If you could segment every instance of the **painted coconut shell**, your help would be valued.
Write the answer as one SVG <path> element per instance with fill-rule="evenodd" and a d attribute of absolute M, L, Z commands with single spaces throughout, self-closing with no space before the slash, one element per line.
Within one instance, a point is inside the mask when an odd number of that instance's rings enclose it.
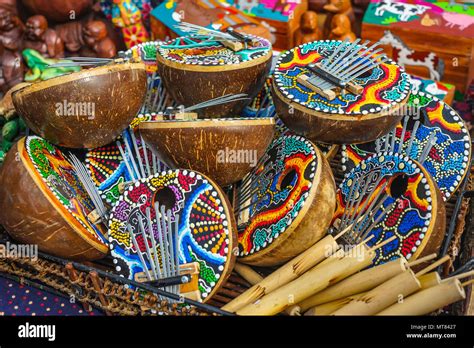
<path fill-rule="evenodd" d="M 34 14 L 44 15 L 48 20 L 56 22 L 66 22 L 79 17 L 83 14 L 91 9 L 94 2 L 93 0 L 22 0 L 22 3 Z M 74 14 L 74 18 L 71 18 L 71 14 Z"/>
<path fill-rule="evenodd" d="M 138 237 L 138 247 L 134 246 L 128 227 L 135 235 L 139 225 L 139 220 L 144 219 L 148 208 L 152 207 L 157 203 L 171 210 L 172 222 L 179 218 L 178 243 L 178 256 L 180 265 L 196 261 L 200 264 L 199 279 L 199 289 L 203 302 L 208 301 L 226 281 L 232 271 L 237 256 L 234 249 L 236 244 L 236 229 L 234 215 L 226 196 L 215 182 L 201 174 L 193 171 L 180 169 L 166 171 L 137 181 L 126 190 L 113 208 L 109 222 L 109 238 L 116 271 L 121 275 L 130 279 L 138 280 L 145 270 L 138 253 L 142 253 L 147 267 L 151 269 L 151 263 L 146 255 L 143 240 Z M 150 218 L 156 222 L 156 214 L 152 208 Z M 160 231 L 154 227 L 153 232 L 155 236 L 159 236 Z"/>
<path fill-rule="evenodd" d="M 296 256 L 311 246 L 326 234 L 336 205 L 335 196 L 336 191 L 334 178 L 327 159 L 313 143 L 301 136 L 295 135 L 282 135 L 270 145 L 257 168 L 244 181 L 243 187 L 238 191 L 237 199 L 241 198 L 235 208 L 238 212 L 239 207 L 251 207 L 239 213 L 238 224 L 239 255 L 241 262 L 259 266 L 271 266 L 281 264 Z M 244 192 L 252 192 L 250 196 Z"/>
<path fill-rule="evenodd" d="M 422 165 L 406 156 L 390 152 L 377 154 L 364 160 L 346 176 L 337 193 L 337 207 L 334 220 L 343 217 L 346 208 L 366 211 L 373 201 L 384 202 L 361 228 L 354 228 L 368 233 L 365 237 L 375 236 L 366 243 L 369 247 L 373 246 L 395 235 L 396 239 L 375 251 L 376 255 L 373 261 L 375 265 L 381 264 L 402 256 L 408 259 L 414 259 L 438 252 L 445 235 L 446 219 L 446 212 L 443 197 L 432 177 Z M 360 204 L 347 204 L 352 192 L 353 197 L 361 196 Z M 382 211 L 387 212 L 377 221 Z"/>
<path fill-rule="evenodd" d="M 178 105 L 191 106 L 215 98 L 230 94 L 246 93 L 250 99 L 232 102 L 202 109 L 199 113 L 201 118 L 235 117 L 240 115 L 245 106 L 260 92 L 270 71 L 272 52 L 270 43 L 266 39 L 254 37 L 258 42 L 257 46 L 235 52 L 211 38 L 202 39 L 191 37 L 180 37 L 160 45 L 157 53 L 158 71 L 166 89 Z"/>
<path fill-rule="evenodd" d="M 72 148 L 93 148 L 105 145 L 114 140 L 129 124 L 141 108 L 147 89 L 147 79 L 144 63 L 124 62 L 126 63 L 112 64 L 65 75 L 30 85 L 17 91 L 13 95 L 13 100 L 16 110 L 24 119 L 27 125 L 37 134 L 56 145 Z"/>
<path fill-rule="evenodd" d="M 410 79 L 403 69 L 392 61 L 383 63 L 367 72 L 353 81 L 364 88 L 360 95 L 356 95 L 349 92 L 337 95 L 335 99 L 330 100 L 308 88 L 297 81 L 298 77 L 308 73 L 306 66 L 311 63 L 315 63 L 332 54 L 343 42 L 326 40 L 307 43 L 282 53 L 278 60 L 274 75 L 272 92 L 277 113 L 282 120 L 289 128 L 315 142 L 321 142 L 335 144 L 369 142 L 387 133 L 399 122 L 403 115 L 399 110 L 406 104 L 410 91 Z"/>
<path fill-rule="evenodd" d="M 0 180 L 0 223 L 6 230 L 12 238 L 22 243 L 38 245 L 39 250 L 56 256 L 79 261 L 100 259 L 108 253 L 108 244 L 105 237 L 106 229 L 100 225 L 93 224 L 88 218 L 89 213 L 94 209 L 93 203 L 76 175 L 72 165 L 57 148 L 37 136 L 30 136 L 19 140 L 9 152 L 3 165 Z"/>
<path fill-rule="evenodd" d="M 341 168 L 345 173 L 349 172 L 363 160 L 372 156 L 381 149 L 400 153 L 420 162 L 429 173 L 436 183 L 446 201 L 456 192 L 468 172 L 471 161 L 471 139 L 466 124 L 456 111 L 439 99 L 429 94 L 422 92 L 412 92 L 409 98 L 408 105 L 410 112 L 388 135 L 370 143 L 343 145 L 342 150 Z M 435 136 L 436 141 L 424 160 L 422 160 L 423 152 L 431 136 Z"/>
<path fill-rule="evenodd" d="M 148 146 L 167 164 L 173 167 L 190 169 L 198 171 L 210 177 L 223 187 L 239 181 L 252 170 L 271 142 L 274 134 L 275 122 L 273 118 L 257 118 L 249 119 L 241 118 L 239 119 L 217 119 L 182 121 L 147 121 L 139 124 L 140 132 Z"/>

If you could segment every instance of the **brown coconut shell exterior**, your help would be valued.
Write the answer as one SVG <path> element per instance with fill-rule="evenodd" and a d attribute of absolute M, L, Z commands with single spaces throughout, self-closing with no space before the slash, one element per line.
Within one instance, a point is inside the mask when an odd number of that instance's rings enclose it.
<path fill-rule="evenodd" d="M 428 230 L 425 234 L 426 243 L 422 243 L 409 260 L 412 260 L 429 255 L 433 253 L 438 253 L 446 233 L 446 210 L 443 196 L 437 185 L 425 168 L 415 160 L 413 160 L 421 170 L 426 178 L 432 194 L 432 219 L 435 220 Z M 423 268 L 422 264 L 419 268 Z"/>
<path fill-rule="evenodd" d="M 277 113 L 286 126 L 298 134 L 308 138 L 314 142 L 320 142 L 334 144 L 353 144 L 369 142 L 374 140 L 386 134 L 398 124 L 404 115 L 402 112 L 398 112 L 408 101 L 409 95 L 401 102 L 391 108 L 389 112 L 385 112 L 355 116 L 351 115 L 324 113 L 309 109 L 287 98 L 281 93 L 277 89 L 274 83 L 272 83 L 272 95 Z"/>
<path fill-rule="evenodd" d="M 141 122 L 139 126 L 140 131 L 146 143 L 157 153 L 159 157 L 172 167 L 190 169 L 200 172 L 216 181 L 222 188 L 242 179 L 252 168 L 251 163 L 231 163 L 227 161 L 223 162 L 219 160 L 222 151 L 230 150 L 235 151 L 256 151 L 256 161 L 262 157 L 273 138 L 275 126 L 275 121 L 271 118 L 260 118 L 262 119 L 214 120 L 184 121 Z"/>
<path fill-rule="evenodd" d="M 326 235 L 336 208 L 336 187 L 334 177 L 328 161 L 315 146 L 317 155 L 318 167 L 315 175 L 315 179 L 304 207 L 292 224 L 286 231 L 273 241 L 271 245 L 251 255 L 239 258 L 239 262 L 257 266 L 272 266 L 282 264 L 300 254 Z"/>
<path fill-rule="evenodd" d="M 38 186 L 27 168 L 21 156 L 23 138 L 16 144 L 12 148 L 7 154 L 0 173 L 0 223 L 14 240 L 23 243 L 37 245 L 40 251 L 63 258 L 79 261 L 95 260 L 105 257 L 108 251 L 107 246 L 103 245 L 98 249 L 87 241 L 76 231 L 77 227 L 71 225 L 53 205 L 44 192 Z"/>
<path fill-rule="evenodd" d="M 33 131 L 53 144 L 70 148 L 96 148 L 112 142 L 130 123 L 140 110 L 146 94 L 147 86 L 147 78 L 144 63 L 125 63 L 108 65 L 92 69 L 85 70 L 36 83 L 14 92 L 13 97 L 13 102 L 18 113 L 24 118 L 25 122 Z M 95 103 L 83 105 L 94 105 L 95 117 L 87 117 L 87 115 L 74 115 L 62 116 L 56 113 L 61 102 L 64 106 L 64 102 L 69 103 Z"/>
<path fill-rule="evenodd" d="M 272 54 L 270 49 L 267 55 L 243 63 L 223 66 L 205 66 L 182 64 L 168 60 L 157 54 L 158 71 L 167 91 L 178 105 L 191 106 L 215 98 L 229 94 L 246 93 L 250 99 L 231 102 L 198 110 L 199 118 L 212 118 L 239 117 L 242 111 L 261 90 L 270 71 Z"/>

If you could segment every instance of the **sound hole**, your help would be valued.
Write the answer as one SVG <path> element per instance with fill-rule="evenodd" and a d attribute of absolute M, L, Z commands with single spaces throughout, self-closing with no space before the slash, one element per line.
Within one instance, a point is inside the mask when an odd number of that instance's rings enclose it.
<path fill-rule="evenodd" d="M 279 190 L 283 190 L 289 187 L 294 181 L 297 175 L 296 170 L 292 169 L 291 170 L 284 174 L 284 175 L 280 183 L 280 185 Z"/>
<path fill-rule="evenodd" d="M 163 187 L 156 192 L 154 197 L 153 204 L 157 201 L 160 206 L 164 206 L 166 210 L 171 209 L 176 205 L 177 201 L 176 202 L 176 197 L 174 193 L 171 189 L 167 187 Z"/>
<path fill-rule="evenodd" d="M 408 176 L 405 174 L 400 174 L 394 177 L 389 185 L 390 189 L 390 193 L 389 191 L 390 196 L 396 199 L 403 195 L 407 190 L 408 186 Z"/>

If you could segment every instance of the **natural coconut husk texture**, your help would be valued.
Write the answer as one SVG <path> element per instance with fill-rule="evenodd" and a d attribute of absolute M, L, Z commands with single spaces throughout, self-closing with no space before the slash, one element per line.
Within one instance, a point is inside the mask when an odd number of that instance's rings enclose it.
<path fill-rule="evenodd" d="M 273 138 L 275 123 L 274 118 L 260 118 L 256 119 L 197 120 L 193 121 L 153 121 L 140 123 L 139 128 L 146 143 L 157 153 L 158 157 L 172 167 L 190 169 L 200 172 L 213 179 L 222 187 L 227 186 L 240 180 L 251 171 L 252 167 L 264 153 Z M 250 155 L 255 157 L 251 159 L 255 163 L 251 163 Z M 245 158 L 237 158 L 238 155 Z"/>
<path fill-rule="evenodd" d="M 321 142 L 339 144 L 356 144 L 372 141 L 386 134 L 398 124 L 405 114 L 398 111 L 404 106 L 408 99 L 408 97 L 402 102 L 392 108 L 389 113 L 376 113 L 356 116 L 352 115 L 324 113 L 309 109 L 287 98 L 275 88 L 275 84 L 273 81 L 272 86 L 272 94 L 276 109 L 279 116 L 284 123 L 298 134 L 302 135 L 315 142 Z"/>
<path fill-rule="evenodd" d="M 49 254 L 77 261 L 94 260 L 105 257 L 108 251 L 108 246 L 86 236 L 81 225 L 65 212 L 57 208 L 53 202 L 53 197 L 51 193 L 34 173 L 30 165 L 24 157 L 24 137 L 8 152 L 0 172 L 0 223 L 12 238 L 22 243 L 38 245 L 39 250 Z"/>
<path fill-rule="evenodd" d="M 272 53 L 270 49 L 266 55 L 238 64 L 215 66 L 209 66 L 184 64 L 168 60 L 157 54 L 158 71 L 167 91 L 178 105 L 183 105 L 187 107 L 219 97 L 230 94 L 246 93 L 250 99 L 231 102 L 198 110 L 199 118 L 239 117 L 242 111 L 260 91 L 270 71 Z"/>
<path fill-rule="evenodd" d="M 37 134 L 56 145 L 72 148 L 96 148 L 107 144 L 114 140 L 129 124 L 139 111 L 143 103 L 147 89 L 147 81 L 145 65 L 141 63 L 125 62 L 84 70 L 33 84 L 13 93 L 13 102 L 17 111 L 24 119 L 28 127 Z"/>

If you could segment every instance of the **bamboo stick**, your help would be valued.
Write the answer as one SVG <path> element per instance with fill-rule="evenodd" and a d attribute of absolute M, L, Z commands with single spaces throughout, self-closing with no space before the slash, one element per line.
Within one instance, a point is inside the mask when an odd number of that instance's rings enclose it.
<path fill-rule="evenodd" d="M 416 273 L 416 276 L 419 277 L 422 275 L 427 273 L 436 268 L 440 265 L 444 263 L 450 259 L 449 255 L 445 255 L 445 256 L 438 260 L 434 262 L 420 271 Z"/>
<path fill-rule="evenodd" d="M 332 284 L 337 282 L 363 269 L 372 264 L 375 253 L 365 250 L 357 257 L 347 256 L 337 261 L 330 263 L 323 267 L 313 268 L 293 281 L 283 286 L 263 297 L 259 301 L 247 305 L 235 312 L 240 315 L 270 315 L 277 314 L 284 310 L 293 304 L 300 302 L 311 295 L 326 288 Z"/>
<path fill-rule="evenodd" d="M 470 285 L 474 283 L 474 279 L 472 279 L 470 280 L 463 283 L 462 282 L 462 286 L 463 288 Z"/>
<path fill-rule="evenodd" d="M 445 282 L 418 292 L 404 299 L 403 302 L 397 303 L 385 309 L 376 315 L 425 315 L 450 304 L 466 298 L 465 292 L 459 280 L 455 279 L 453 281 Z"/>
<path fill-rule="evenodd" d="M 357 252 L 358 248 L 365 247 L 365 243 L 375 237 L 373 235 L 368 238 L 362 242 L 352 247 L 350 250 L 346 251 L 342 248 L 338 250 L 334 253 L 318 264 L 316 267 L 321 267 L 326 265 L 334 261 L 340 260 L 344 257 L 349 253 L 353 252 Z"/>
<path fill-rule="evenodd" d="M 388 307 L 399 300 L 403 300 L 404 298 L 417 291 L 421 288 L 421 284 L 411 269 L 408 269 L 371 290 L 366 294 L 360 298 L 352 301 L 345 306 L 331 314 L 333 315 L 373 315 Z"/>
<path fill-rule="evenodd" d="M 438 272 L 431 272 L 418 277 L 418 281 L 419 280 L 421 285 L 421 289 L 425 289 L 434 286 L 439 285 L 441 282 L 441 278 Z"/>
<path fill-rule="evenodd" d="M 437 257 L 437 255 L 438 254 L 434 253 L 423 257 L 409 262 L 408 265 L 409 267 L 413 267 L 423 263 L 431 260 Z"/>
<path fill-rule="evenodd" d="M 442 280 L 443 282 L 448 281 L 454 279 L 461 279 L 474 275 L 474 270 L 472 270 L 450 277 L 446 278 Z"/>
<path fill-rule="evenodd" d="M 234 267 L 234 270 L 244 279 L 249 283 L 252 285 L 254 285 L 260 282 L 264 279 L 261 275 L 252 269 L 251 267 L 237 262 Z"/>
<path fill-rule="evenodd" d="M 343 298 L 338 299 L 333 301 L 317 305 L 311 308 L 304 312 L 304 316 L 320 316 L 329 315 L 346 305 L 350 302 L 358 299 L 367 293 L 365 292 L 356 294 Z"/>
<path fill-rule="evenodd" d="M 322 291 L 315 294 L 298 304 L 302 313 L 312 307 L 336 300 L 345 298 L 349 296 L 370 290 L 397 275 L 407 270 L 407 262 L 404 258 L 400 258 L 381 265 L 367 269 L 355 274 L 332 286 Z"/>
<path fill-rule="evenodd" d="M 328 235 L 304 252 L 285 264 L 277 270 L 224 306 L 223 305 L 222 309 L 230 312 L 234 312 L 248 304 L 253 302 L 280 287 L 290 282 L 336 251 L 339 246 L 336 241 L 331 235 Z"/>

